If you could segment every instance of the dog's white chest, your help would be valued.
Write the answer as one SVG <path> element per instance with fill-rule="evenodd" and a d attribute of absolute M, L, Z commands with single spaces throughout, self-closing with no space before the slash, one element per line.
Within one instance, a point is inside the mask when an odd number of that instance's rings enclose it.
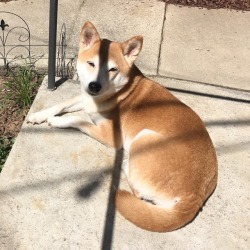
<path fill-rule="evenodd" d="M 96 103 L 94 102 L 93 98 L 89 96 L 86 94 L 87 95 L 83 95 L 83 103 L 84 109 L 88 114 L 93 113 L 97 113 L 98 111 L 98 107 Z"/>

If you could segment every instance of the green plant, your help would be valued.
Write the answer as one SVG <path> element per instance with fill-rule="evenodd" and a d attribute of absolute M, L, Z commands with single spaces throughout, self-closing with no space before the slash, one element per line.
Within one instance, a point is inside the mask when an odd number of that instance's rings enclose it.
<path fill-rule="evenodd" d="M 3 83 L 6 90 L 5 102 L 6 101 L 13 101 L 21 108 L 27 107 L 27 106 L 31 105 L 34 96 L 34 92 L 37 90 L 39 74 L 37 72 L 33 67 L 27 65 L 25 66 L 21 66 L 9 72 L 9 80 Z"/>

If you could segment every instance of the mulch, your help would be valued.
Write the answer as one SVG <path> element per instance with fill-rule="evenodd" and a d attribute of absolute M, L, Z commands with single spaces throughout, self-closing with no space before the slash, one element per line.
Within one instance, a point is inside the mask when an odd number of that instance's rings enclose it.
<path fill-rule="evenodd" d="M 250 11 L 250 0 L 162 0 L 169 4 L 179 5 L 182 6 L 197 7 L 211 9 L 222 9 L 220 8 L 228 9 L 232 9 L 244 11 Z"/>

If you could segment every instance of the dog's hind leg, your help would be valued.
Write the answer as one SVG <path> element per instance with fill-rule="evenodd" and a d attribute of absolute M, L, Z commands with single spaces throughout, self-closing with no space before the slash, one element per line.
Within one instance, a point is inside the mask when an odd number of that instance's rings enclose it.
<path fill-rule="evenodd" d="M 52 117 L 59 114 L 64 113 L 72 112 L 81 110 L 84 108 L 83 103 L 83 98 L 82 96 L 78 96 L 76 97 L 71 99 L 47 109 L 31 114 L 27 119 L 27 122 L 30 123 L 35 124 L 39 124 L 43 122 L 46 122 L 49 117 Z"/>

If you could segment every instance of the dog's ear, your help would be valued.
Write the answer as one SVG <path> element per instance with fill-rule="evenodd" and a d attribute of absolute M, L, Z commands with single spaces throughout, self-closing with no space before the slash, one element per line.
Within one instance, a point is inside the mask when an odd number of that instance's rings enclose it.
<path fill-rule="evenodd" d="M 80 50 L 85 50 L 91 47 L 96 42 L 100 40 L 100 37 L 96 29 L 92 23 L 88 21 L 83 25 L 80 35 Z"/>
<path fill-rule="evenodd" d="M 140 52 L 142 48 L 143 41 L 143 37 L 141 36 L 136 36 L 122 43 L 122 48 L 125 59 L 126 59 L 130 66 L 132 66 L 132 65 L 136 59 Z"/>

